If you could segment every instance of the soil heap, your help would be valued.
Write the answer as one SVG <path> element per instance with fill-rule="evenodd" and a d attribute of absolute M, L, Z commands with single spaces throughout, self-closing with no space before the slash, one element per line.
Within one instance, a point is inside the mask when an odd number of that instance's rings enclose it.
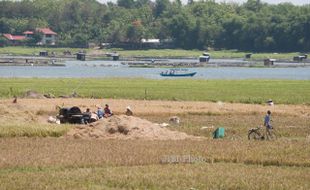
<path fill-rule="evenodd" d="M 147 120 L 136 117 L 123 115 L 114 116 L 107 118 L 102 119 L 90 125 L 78 126 L 69 131 L 66 135 L 68 137 L 80 138 L 85 139 L 133 139 L 156 140 L 181 140 L 190 138 L 194 138 L 193 137 L 182 132 L 172 131 L 166 128 L 162 127 L 158 124 L 153 123 Z"/>

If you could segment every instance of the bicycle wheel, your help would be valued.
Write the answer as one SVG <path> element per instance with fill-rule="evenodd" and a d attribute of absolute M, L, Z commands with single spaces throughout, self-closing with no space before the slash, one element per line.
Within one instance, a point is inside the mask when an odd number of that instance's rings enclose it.
<path fill-rule="evenodd" d="M 252 131 L 248 133 L 248 140 L 257 140 L 261 139 L 261 135 L 255 131 Z"/>

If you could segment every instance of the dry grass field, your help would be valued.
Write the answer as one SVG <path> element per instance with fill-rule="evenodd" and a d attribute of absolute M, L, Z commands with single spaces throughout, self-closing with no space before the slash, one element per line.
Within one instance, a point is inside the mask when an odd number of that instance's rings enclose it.
<path fill-rule="evenodd" d="M 243 141 L 239 142 L 227 140 L 219 141 L 206 140 L 202 141 L 104 141 L 75 140 L 44 138 L 15 138 L 13 139 L 2 139 L 0 147 L 2 155 L 0 175 L 2 186 L 11 189 L 22 189 L 26 187 L 30 189 L 114 189 L 188 189 L 192 187 L 198 189 L 286 189 L 309 189 L 309 182 L 309 143 L 283 141 L 274 143 L 264 142 L 253 142 Z M 165 162 L 169 156 L 178 156 L 181 163 L 173 163 Z M 191 158 L 194 163 L 188 163 Z"/>
<path fill-rule="evenodd" d="M 249 104 L 241 104 L 180 101 L 160 101 L 97 99 L 18 99 L 17 104 L 12 104 L 12 100 L 6 99 L 0 101 L 0 189 L 310 189 L 310 105 L 277 105 L 273 106 Z M 115 114 L 122 114 L 128 104 L 133 109 L 134 115 L 157 123 L 168 122 L 169 117 L 176 115 L 182 119 L 180 125 L 167 127 L 173 130 L 182 131 L 202 138 L 175 141 L 171 140 L 158 141 L 152 140 L 115 140 L 77 139 L 61 137 L 75 125 L 53 125 L 46 122 L 48 116 L 57 114 L 56 105 L 72 106 L 76 105 L 84 109 L 88 107 L 95 111 L 97 105 L 106 103 L 110 105 Z M 247 129 L 261 125 L 265 113 L 269 108 L 272 112 L 274 125 L 279 138 L 274 141 L 247 141 Z M 226 138 L 218 140 L 211 139 L 212 132 L 217 127 L 224 127 Z"/>

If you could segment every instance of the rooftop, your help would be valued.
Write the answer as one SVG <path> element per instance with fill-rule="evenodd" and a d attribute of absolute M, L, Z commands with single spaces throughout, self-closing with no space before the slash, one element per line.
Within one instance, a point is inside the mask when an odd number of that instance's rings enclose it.
<path fill-rule="evenodd" d="M 34 32 L 32 31 L 26 31 L 22 33 L 26 35 L 29 34 L 34 34 Z"/>
<path fill-rule="evenodd" d="M 21 40 L 25 40 L 27 38 L 25 36 L 15 35 L 7 34 L 3 34 L 4 37 L 10 40 L 13 40 L 17 41 Z"/>
<path fill-rule="evenodd" d="M 57 33 L 56 33 L 49 28 L 37 28 L 36 30 L 43 33 L 44 34 L 57 35 Z"/>

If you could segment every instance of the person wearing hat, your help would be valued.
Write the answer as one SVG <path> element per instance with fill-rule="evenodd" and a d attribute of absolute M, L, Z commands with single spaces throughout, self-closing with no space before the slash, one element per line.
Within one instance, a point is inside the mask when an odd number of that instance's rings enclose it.
<path fill-rule="evenodd" d="M 132 110 L 131 110 L 130 106 L 127 106 L 126 109 L 125 115 L 130 116 L 134 115 L 133 114 Z"/>

